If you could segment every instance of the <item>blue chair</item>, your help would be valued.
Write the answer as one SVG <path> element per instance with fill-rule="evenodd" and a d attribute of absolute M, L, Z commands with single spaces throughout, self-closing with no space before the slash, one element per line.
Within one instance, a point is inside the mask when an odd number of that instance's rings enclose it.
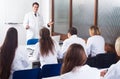
<path fill-rule="evenodd" d="M 41 70 L 40 68 L 34 68 L 36 69 L 23 70 L 15 71 L 13 74 L 13 78 L 11 79 L 41 79 L 41 73 L 42 75 Z"/>
<path fill-rule="evenodd" d="M 60 64 L 48 64 L 43 66 L 42 69 L 42 78 L 50 77 L 55 76 L 61 75 L 60 74 L 60 72 L 62 64 L 58 63 Z"/>
<path fill-rule="evenodd" d="M 40 39 L 32 38 L 34 39 L 30 39 L 27 41 L 27 45 L 32 45 L 36 44 L 39 40 Z"/>

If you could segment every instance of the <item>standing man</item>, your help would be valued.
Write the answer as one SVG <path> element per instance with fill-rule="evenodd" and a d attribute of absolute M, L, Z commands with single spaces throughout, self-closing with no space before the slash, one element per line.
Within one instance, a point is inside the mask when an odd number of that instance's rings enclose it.
<path fill-rule="evenodd" d="M 32 7 L 33 11 L 26 14 L 24 18 L 23 25 L 27 31 L 26 37 L 27 35 L 26 40 L 28 40 L 34 38 L 38 38 L 39 36 L 39 31 L 43 26 L 44 23 L 43 18 L 38 12 L 39 4 L 36 2 L 35 1 L 32 5 Z"/>

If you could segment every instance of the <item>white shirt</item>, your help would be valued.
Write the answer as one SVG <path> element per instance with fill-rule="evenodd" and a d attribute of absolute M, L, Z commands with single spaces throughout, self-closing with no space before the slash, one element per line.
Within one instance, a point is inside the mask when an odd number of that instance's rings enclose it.
<path fill-rule="evenodd" d="M 73 70 L 60 76 L 60 79 L 100 79 L 100 71 L 98 69 L 90 67 L 87 65 L 83 65 L 85 66 L 80 66 L 73 68 Z"/>
<path fill-rule="evenodd" d="M 87 52 L 89 56 L 91 53 L 91 56 L 96 56 L 96 55 L 101 53 L 105 53 L 104 47 L 105 45 L 105 41 L 103 37 L 99 35 L 95 35 L 93 36 L 88 38 L 87 43 Z"/>
<path fill-rule="evenodd" d="M 28 69 L 30 69 L 30 64 L 28 60 L 29 60 L 28 57 L 28 53 L 26 49 L 26 47 L 20 46 L 16 49 L 15 56 L 15 58 L 14 58 L 11 68 L 12 66 L 11 70 L 11 74 L 9 79 L 12 79 L 12 75 L 14 71 Z"/>
<path fill-rule="evenodd" d="M 34 15 L 34 12 L 30 12 L 26 14 L 23 22 L 23 25 L 26 29 L 26 25 L 30 25 L 28 26 L 31 28 L 27 29 L 27 36 L 26 34 L 27 37 L 26 38 L 27 40 L 33 38 L 38 38 L 39 36 L 39 31 L 43 26 L 44 23 L 43 18 L 39 13 L 36 13 L 37 16 Z"/>
<path fill-rule="evenodd" d="M 61 56 L 60 52 L 61 54 L 60 49 L 60 47 L 56 41 L 54 39 L 53 43 L 54 41 L 54 45 L 55 49 L 54 47 L 53 52 L 54 54 L 51 53 L 51 50 L 48 55 L 49 56 L 44 56 L 44 57 L 41 55 L 39 43 L 36 44 L 34 54 L 33 52 L 33 56 L 34 60 L 39 60 L 41 64 L 41 67 L 46 64 L 53 64 L 58 63 L 57 60 L 57 58 L 61 58 L 60 54 Z"/>
<path fill-rule="evenodd" d="M 63 44 L 61 50 L 62 54 L 63 52 L 63 57 L 65 53 L 69 47 L 71 45 L 75 43 L 80 44 L 82 45 L 86 53 L 86 50 L 85 40 L 84 40 L 81 38 L 77 37 L 77 35 L 73 35 L 67 39 L 64 41 L 63 40 Z M 88 54 L 86 54 L 86 55 L 87 55 Z"/>
<path fill-rule="evenodd" d="M 103 79 L 120 79 L 120 59 L 118 62 L 110 67 L 107 72 Z"/>

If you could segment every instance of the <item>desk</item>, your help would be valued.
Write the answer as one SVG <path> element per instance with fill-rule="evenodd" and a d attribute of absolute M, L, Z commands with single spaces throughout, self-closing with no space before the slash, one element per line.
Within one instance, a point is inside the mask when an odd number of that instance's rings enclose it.
<path fill-rule="evenodd" d="M 42 78 L 43 79 L 60 79 L 60 76 L 56 76 L 52 77 Z"/>

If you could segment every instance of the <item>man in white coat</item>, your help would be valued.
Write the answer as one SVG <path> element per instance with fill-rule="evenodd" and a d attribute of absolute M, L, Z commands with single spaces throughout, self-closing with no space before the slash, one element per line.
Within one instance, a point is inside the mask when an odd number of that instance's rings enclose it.
<path fill-rule="evenodd" d="M 86 53 L 86 48 L 85 40 L 77 36 L 77 29 L 75 27 L 71 27 L 68 31 L 68 40 L 67 38 L 64 42 L 63 40 L 63 44 L 61 50 L 61 51 L 64 57 L 65 52 L 66 52 L 70 45 L 76 43 L 82 45 Z M 86 55 L 87 55 L 88 54 L 86 54 Z"/>
<path fill-rule="evenodd" d="M 32 7 L 33 11 L 26 14 L 24 18 L 23 25 L 27 31 L 26 37 L 27 35 L 26 40 L 34 38 L 38 38 L 39 36 L 39 31 L 43 26 L 44 23 L 43 18 L 38 12 L 39 4 L 36 2 L 35 1 L 32 5 Z"/>

